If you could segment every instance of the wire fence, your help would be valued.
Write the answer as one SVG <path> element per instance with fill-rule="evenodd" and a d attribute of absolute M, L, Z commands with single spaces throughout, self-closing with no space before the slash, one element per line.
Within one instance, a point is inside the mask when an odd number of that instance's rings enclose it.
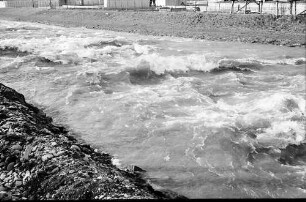
<path fill-rule="evenodd" d="M 262 13 L 268 14 L 283 15 L 290 15 L 292 11 L 293 14 L 298 14 L 302 12 L 306 9 L 306 3 L 304 2 L 297 2 L 296 8 L 291 8 L 290 4 L 289 2 L 285 2 L 277 4 L 277 2 L 271 1 L 262 4 Z M 208 11 L 226 13 L 230 13 L 232 8 L 232 3 L 227 1 L 228 2 L 218 2 L 214 3 L 212 2 L 208 2 L 208 5 L 204 7 L 201 7 L 201 11 Z M 259 13 L 259 6 L 254 3 L 250 3 L 252 4 L 248 4 L 245 10 L 256 13 Z M 238 12 L 239 8 L 245 6 L 245 2 L 238 2 L 234 4 L 234 9 L 235 13 Z"/>

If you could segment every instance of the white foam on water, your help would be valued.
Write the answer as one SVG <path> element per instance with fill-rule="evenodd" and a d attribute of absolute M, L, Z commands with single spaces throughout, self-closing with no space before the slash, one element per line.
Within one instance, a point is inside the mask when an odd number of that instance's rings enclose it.
<path fill-rule="evenodd" d="M 153 46 L 145 45 L 139 45 L 138 43 L 134 43 L 133 46 L 134 49 L 136 53 L 141 54 L 146 54 L 146 55 L 150 53 L 151 51 L 155 51 L 157 49 Z"/>
<path fill-rule="evenodd" d="M 212 42 L 162 37 L 145 36 L 79 28 L 67 28 L 31 23 L 0 21 L 0 30 L 4 28 L 19 28 L 18 32 L 0 31 L 0 48 L 9 47 L 17 47 L 19 51 L 27 51 L 30 55 L 13 58 L 0 56 L 0 80 L 24 93 L 29 100 L 45 107 L 47 112 L 55 115 L 54 119 L 83 134 L 86 141 L 95 144 L 116 155 L 112 160 L 115 165 L 130 164 L 138 165 L 151 172 L 157 171 L 166 183 L 167 179 L 174 179 L 169 186 L 178 190 L 184 190 L 188 188 L 187 195 L 193 196 L 195 189 L 197 196 L 205 197 L 208 191 L 200 190 L 210 186 L 214 187 L 209 196 L 218 196 L 218 190 L 229 190 L 228 184 L 233 183 L 231 195 L 256 197 L 261 196 L 280 196 L 275 187 L 287 189 L 289 196 L 297 190 L 290 190 L 282 184 L 274 184 L 270 181 L 277 178 L 301 182 L 294 175 L 302 175 L 302 171 L 298 170 L 299 166 L 281 167 L 276 158 L 265 154 L 267 158 L 256 156 L 254 164 L 246 158 L 249 154 L 256 151 L 258 145 L 270 148 L 277 155 L 287 144 L 300 144 L 305 142 L 305 76 L 299 63 L 306 62 L 301 49 L 289 49 L 282 47 L 235 44 L 229 47 L 227 42 Z M 254 68 L 256 71 L 246 73 L 229 69 L 217 73 L 212 70 L 224 65 Z M 35 65 L 38 58 L 50 59 L 41 66 Z M 148 75 L 141 75 L 141 70 L 150 70 Z M 133 76 L 143 82 L 131 82 Z M 259 178 L 254 184 L 249 179 Z M 247 132 L 254 133 L 254 137 L 249 137 Z M 38 29 L 22 29 L 26 26 Z M 151 71 L 156 74 L 150 79 Z M 193 174 L 186 177 L 187 171 Z"/>
<path fill-rule="evenodd" d="M 299 108 L 295 110 L 302 111 L 300 112 L 305 113 L 305 101 L 303 98 L 294 96 L 294 95 L 287 93 L 276 93 L 269 96 L 268 96 L 265 98 L 258 100 L 257 101 L 255 107 L 259 108 L 266 111 L 275 110 L 273 109 L 280 110 L 281 110 L 287 107 L 285 106 L 284 105 L 286 100 L 291 100 L 296 103 L 297 103 L 298 107 Z"/>
<path fill-rule="evenodd" d="M 280 121 L 276 122 L 273 122 L 270 128 L 265 129 L 264 133 L 261 133 L 257 135 L 257 139 L 258 141 L 266 146 L 273 146 L 279 148 L 284 148 L 289 144 L 294 144 L 298 145 L 299 144 L 303 141 L 305 140 L 305 129 L 303 123 L 299 123 L 292 121 Z"/>
<path fill-rule="evenodd" d="M 20 63 L 22 63 L 24 61 L 23 58 L 20 57 L 14 58 L 1 57 L 0 60 L 0 67 L 1 69 L 8 68 L 18 68 L 20 67 Z"/>
<path fill-rule="evenodd" d="M 303 65 L 306 61 L 306 58 L 305 57 L 293 58 L 285 58 L 279 59 L 275 58 L 271 59 L 264 59 L 256 57 L 247 57 L 249 58 L 233 59 L 235 60 L 226 58 L 220 60 L 220 64 L 222 62 L 236 62 L 254 64 L 273 65 L 279 64 L 284 65 L 297 65 L 301 63 L 303 63 Z"/>
<path fill-rule="evenodd" d="M 127 66 L 135 69 L 148 68 L 152 71 L 158 75 L 160 75 L 171 72 L 188 72 L 193 70 L 207 72 L 217 67 L 217 62 L 212 61 L 208 61 L 204 55 L 195 55 L 195 54 L 184 56 L 164 56 L 157 53 L 153 53 L 151 54 L 144 54 L 139 57 L 132 59 L 124 60 L 124 59 L 119 62 L 123 65 L 126 64 Z"/>
<path fill-rule="evenodd" d="M 120 159 L 116 158 L 118 157 L 113 157 L 111 160 L 113 165 L 116 165 L 114 166 L 120 167 L 121 166 Z"/>

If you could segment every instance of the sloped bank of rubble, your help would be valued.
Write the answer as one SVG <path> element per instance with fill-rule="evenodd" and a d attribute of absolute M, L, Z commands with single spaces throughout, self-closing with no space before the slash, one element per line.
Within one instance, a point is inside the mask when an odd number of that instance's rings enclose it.
<path fill-rule="evenodd" d="M 164 12 L 142 11 L 128 11 L 81 9 L 70 10 L 68 9 L 56 9 L 28 8 L 2 8 L 0 12 L 0 19 L 36 22 L 67 27 L 84 27 L 92 29 L 98 29 L 122 32 L 138 33 L 144 35 L 167 36 L 201 39 L 215 41 L 230 41 L 248 43 L 271 44 L 292 47 L 305 47 L 306 43 L 305 36 L 306 31 L 305 27 L 306 17 L 301 15 L 295 19 L 290 16 L 282 16 L 251 14 L 246 15 L 222 13 L 200 12 Z"/>
<path fill-rule="evenodd" d="M 0 196 L 0 200 L 39 200 L 52 199 L 63 200 L 70 199 L 74 200 L 91 199 L 157 199 L 186 198 L 170 191 L 162 190 L 154 190 L 148 182 L 142 178 L 142 169 L 130 166 L 130 169 L 120 169 L 113 165 L 109 154 L 97 151 L 87 144 L 82 143 L 63 127 L 53 125 L 51 118 L 46 116 L 41 110 L 25 102 L 25 97 L 12 89 L 0 83 Z"/>

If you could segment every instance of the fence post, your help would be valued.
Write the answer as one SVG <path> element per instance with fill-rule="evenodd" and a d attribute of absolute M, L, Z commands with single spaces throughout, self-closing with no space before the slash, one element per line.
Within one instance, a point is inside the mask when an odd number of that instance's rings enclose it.
<path fill-rule="evenodd" d="M 294 14 L 295 12 L 295 18 L 297 14 L 296 10 L 297 6 L 297 1 L 296 0 L 294 1 L 295 3 L 295 10 Z"/>
<path fill-rule="evenodd" d="M 278 3 L 280 2 L 276 1 L 276 14 L 277 18 L 279 14 L 278 7 Z"/>
<path fill-rule="evenodd" d="M 230 13 L 232 14 L 234 11 L 234 4 L 235 0 L 232 0 L 232 4 Z"/>

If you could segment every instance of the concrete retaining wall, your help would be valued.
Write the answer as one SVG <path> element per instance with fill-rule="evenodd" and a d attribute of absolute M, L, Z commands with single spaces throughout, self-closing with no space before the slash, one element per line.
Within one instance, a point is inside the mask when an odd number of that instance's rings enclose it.
<path fill-rule="evenodd" d="M 201 11 L 210 11 L 223 12 L 230 13 L 232 5 L 232 3 L 230 2 L 214 3 L 216 2 L 208 2 L 208 6 L 207 7 L 203 6 L 200 7 Z M 263 3 L 262 11 L 263 13 L 272 14 L 277 14 L 277 6 L 276 2 L 267 2 Z M 288 3 L 279 3 L 278 6 L 278 14 L 281 15 L 290 15 L 290 4 Z M 306 10 L 306 3 L 302 2 L 297 2 L 296 10 L 296 14 L 298 14 Z M 247 10 L 251 10 L 253 12 L 258 12 L 259 7 L 256 3 L 251 3 L 247 5 Z M 234 12 L 238 11 L 238 7 L 242 8 L 245 4 L 246 3 L 240 2 L 236 2 L 234 5 Z M 293 7 L 293 14 L 295 14 L 294 5 Z M 241 12 L 244 12 L 244 8 L 243 8 Z"/>
<path fill-rule="evenodd" d="M 149 8 L 149 0 L 104 0 L 104 7 L 107 8 L 124 9 L 130 9 L 145 8 Z"/>

